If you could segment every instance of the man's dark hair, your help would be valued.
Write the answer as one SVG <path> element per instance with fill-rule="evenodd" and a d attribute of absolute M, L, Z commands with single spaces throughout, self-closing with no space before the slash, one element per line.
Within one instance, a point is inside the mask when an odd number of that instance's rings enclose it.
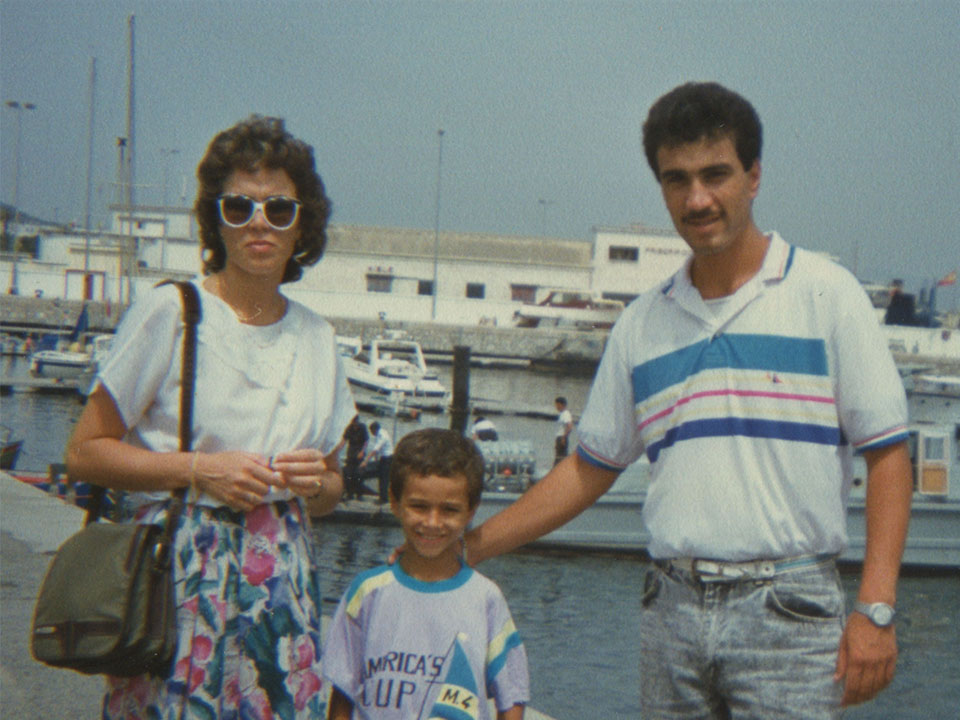
<path fill-rule="evenodd" d="M 438 428 L 427 428 L 405 435 L 396 446 L 390 469 L 390 492 L 397 500 L 401 499 L 407 478 L 434 475 L 446 478 L 465 477 L 467 484 L 468 505 L 472 509 L 479 503 L 483 488 L 484 461 L 481 454 L 473 442 L 456 431 Z"/>
<path fill-rule="evenodd" d="M 660 98 L 653 104 L 643 125 L 643 145 L 648 162 L 656 178 L 660 180 L 657 153 L 661 147 L 672 147 L 705 139 L 714 140 L 731 135 L 739 159 L 744 169 L 749 170 L 760 157 L 762 148 L 762 127 L 758 114 L 750 103 L 740 95 L 714 82 L 690 82 L 675 88 Z"/>
<path fill-rule="evenodd" d="M 198 193 L 194 208 L 198 223 L 204 275 L 223 270 L 226 262 L 226 249 L 220 233 L 220 220 L 217 201 L 228 178 L 236 171 L 252 172 L 261 167 L 284 170 L 295 185 L 301 206 L 297 225 L 300 234 L 281 281 L 285 283 L 298 280 L 302 274 L 302 268 L 313 265 L 322 257 L 327 239 L 326 230 L 331 208 L 323 183 L 315 168 L 314 152 L 311 146 L 295 138 L 286 130 L 283 119 L 253 115 L 214 137 L 197 169 Z"/>

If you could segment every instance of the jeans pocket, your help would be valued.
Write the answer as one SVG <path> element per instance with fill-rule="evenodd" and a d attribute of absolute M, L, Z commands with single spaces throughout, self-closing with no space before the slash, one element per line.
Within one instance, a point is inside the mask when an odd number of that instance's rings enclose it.
<path fill-rule="evenodd" d="M 843 597 L 841 588 L 821 585 L 805 586 L 789 583 L 782 584 L 775 582 L 767 589 L 766 606 L 770 609 L 785 617 L 800 621 L 811 622 L 834 622 L 843 617 Z"/>
<path fill-rule="evenodd" d="M 651 566 L 645 573 L 643 590 L 641 597 L 641 604 L 644 608 L 648 607 L 659 594 L 663 583 L 663 571 L 659 568 L 655 566 Z"/>

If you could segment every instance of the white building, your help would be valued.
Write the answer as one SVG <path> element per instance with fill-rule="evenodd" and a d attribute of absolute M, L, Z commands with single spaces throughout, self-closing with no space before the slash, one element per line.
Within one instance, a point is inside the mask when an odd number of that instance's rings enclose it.
<path fill-rule="evenodd" d="M 328 227 L 328 244 L 323 258 L 296 283 L 284 287 L 287 293 L 327 316 L 373 318 L 382 315 L 390 320 L 509 325 L 518 306 L 533 301 L 539 288 L 586 289 L 607 298 L 628 301 L 677 269 L 687 256 L 686 244 L 673 232 L 642 228 L 596 228 L 592 241 L 457 232 L 341 225 Z M 25 244 L 20 243 L 16 266 L 19 294 L 82 299 L 86 277 L 89 298 L 125 304 L 138 288 L 168 277 L 189 278 L 201 272 L 196 223 L 190 210 L 180 208 L 136 207 L 132 213 L 115 208 L 111 232 L 87 234 L 57 227 L 38 228 L 32 252 L 24 252 Z M 14 255 L 5 251 L 0 258 L 0 273 L 10 271 Z M 437 296 L 433 296 L 434 276 L 437 280 Z"/>

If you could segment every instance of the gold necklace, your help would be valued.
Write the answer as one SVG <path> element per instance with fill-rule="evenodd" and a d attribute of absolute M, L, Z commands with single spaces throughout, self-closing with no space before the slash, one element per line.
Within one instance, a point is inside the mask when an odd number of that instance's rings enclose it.
<path fill-rule="evenodd" d="M 263 313 L 262 307 L 257 303 L 254 304 L 255 312 L 250 316 L 245 315 L 230 303 L 226 298 L 223 290 L 222 275 L 216 274 L 216 279 L 218 295 L 232 310 L 242 324 L 249 324 Z"/>

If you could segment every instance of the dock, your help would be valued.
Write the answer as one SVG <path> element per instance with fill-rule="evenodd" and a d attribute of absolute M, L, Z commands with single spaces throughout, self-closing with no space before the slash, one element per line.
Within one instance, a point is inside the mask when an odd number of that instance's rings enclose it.
<path fill-rule="evenodd" d="M 54 393 L 79 393 L 85 388 L 90 379 L 76 378 L 61 379 L 47 378 L 39 378 L 28 376 L 1 376 L 0 381 L 0 393 L 6 395 L 20 391 L 32 391 Z"/>

